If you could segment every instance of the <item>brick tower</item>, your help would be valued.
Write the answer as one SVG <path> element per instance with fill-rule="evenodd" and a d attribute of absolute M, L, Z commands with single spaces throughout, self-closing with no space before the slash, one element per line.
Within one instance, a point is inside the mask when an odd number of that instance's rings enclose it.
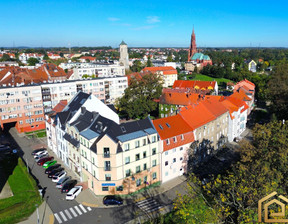
<path fill-rule="evenodd" d="M 193 31 L 191 36 L 191 40 L 190 47 L 188 53 L 188 61 L 191 61 L 191 57 L 197 52 L 196 41 L 196 39 L 194 31 L 194 27 L 193 26 Z"/>

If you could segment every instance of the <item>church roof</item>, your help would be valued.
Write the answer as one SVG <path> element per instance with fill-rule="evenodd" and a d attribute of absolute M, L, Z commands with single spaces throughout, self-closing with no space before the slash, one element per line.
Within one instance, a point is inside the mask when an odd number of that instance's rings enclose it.
<path fill-rule="evenodd" d="M 122 45 L 128 45 L 122 40 L 123 41 L 119 44 Z"/>
<path fill-rule="evenodd" d="M 209 56 L 207 55 L 202 54 L 204 53 L 196 53 L 192 56 L 192 60 L 211 60 Z"/>

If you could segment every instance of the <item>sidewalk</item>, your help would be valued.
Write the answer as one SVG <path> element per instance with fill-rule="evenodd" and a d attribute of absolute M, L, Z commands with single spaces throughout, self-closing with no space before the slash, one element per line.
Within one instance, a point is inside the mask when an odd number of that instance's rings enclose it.
<path fill-rule="evenodd" d="M 39 218 L 39 224 L 53 224 L 54 222 L 54 218 L 53 213 L 49 206 L 46 202 L 47 201 L 43 201 L 43 203 L 39 206 L 38 210 Z M 37 223 L 37 208 L 32 215 L 26 220 L 21 222 L 18 223 L 20 224 L 26 224 Z"/>
<path fill-rule="evenodd" d="M 152 197 L 162 194 L 178 186 L 187 180 L 185 176 L 181 176 L 173 179 L 159 186 L 152 187 L 142 191 L 141 192 L 123 196 L 124 200 L 124 205 L 127 205 L 127 201 L 130 203 L 134 203 Z M 107 208 L 107 206 L 103 205 L 103 197 L 105 196 L 98 196 L 93 193 L 88 189 L 86 189 L 75 199 L 77 202 L 82 204 L 86 206 L 95 207 Z M 175 194 L 176 196 L 176 192 L 174 192 Z"/>

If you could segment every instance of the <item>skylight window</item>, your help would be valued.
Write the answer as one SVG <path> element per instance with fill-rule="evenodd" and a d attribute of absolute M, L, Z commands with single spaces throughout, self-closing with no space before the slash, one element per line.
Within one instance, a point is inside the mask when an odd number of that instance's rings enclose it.
<path fill-rule="evenodd" d="M 159 125 L 160 129 L 163 130 L 163 129 L 162 125 Z"/>
<path fill-rule="evenodd" d="M 170 124 L 166 123 L 167 127 L 170 128 L 171 128 Z"/>
<path fill-rule="evenodd" d="M 126 131 L 125 127 L 123 126 L 121 126 L 121 129 L 124 134 Z"/>

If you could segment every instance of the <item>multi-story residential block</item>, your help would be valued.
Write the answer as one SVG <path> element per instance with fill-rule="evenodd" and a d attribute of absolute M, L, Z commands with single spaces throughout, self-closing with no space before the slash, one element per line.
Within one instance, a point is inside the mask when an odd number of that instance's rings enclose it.
<path fill-rule="evenodd" d="M 160 168 L 161 161 L 158 135 L 149 118 L 142 120 L 125 123 L 119 125 L 114 122 L 99 115 L 90 127 L 80 132 L 80 143 L 82 174 L 82 180 L 88 182 L 88 186 L 94 193 L 99 195 L 114 194 L 125 194 L 134 192 L 144 187 L 154 183 L 160 181 L 161 177 Z"/>
<path fill-rule="evenodd" d="M 57 156 L 58 154 L 57 145 L 57 141 L 56 124 L 56 114 L 60 112 L 64 109 L 67 104 L 67 100 L 61 100 L 52 110 L 50 113 L 45 115 L 46 134 L 47 136 L 47 145 Z"/>
<path fill-rule="evenodd" d="M 144 72 L 149 72 L 157 74 L 161 76 L 163 80 L 163 87 L 169 87 L 173 86 L 174 83 L 178 78 L 177 70 L 174 68 L 170 66 L 166 67 L 146 67 L 141 71 Z"/>
<path fill-rule="evenodd" d="M 0 105 L 0 120 L 2 130 L 5 124 L 11 123 L 15 123 L 15 126 L 18 132 L 26 132 L 38 130 L 45 129 L 43 106 L 41 90 L 41 87 L 36 85 L 32 85 L 30 86 L 25 86 L 9 88 L 1 87 L 0 90 L 0 98 L 1 96 Z"/>
<path fill-rule="evenodd" d="M 22 63 L 27 64 L 27 62 L 29 58 L 35 58 L 39 60 L 41 63 L 42 59 L 43 61 L 44 55 L 35 53 L 22 53 L 19 55 L 19 59 Z"/>
<path fill-rule="evenodd" d="M 180 115 L 176 115 L 170 117 L 158 119 L 153 121 L 153 123 L 160 137 L 162 145 L 163 150 L 161 150 L 161 177 L 162 183 L 166 183 L 165 182 L 182 175 L 187 172 L 189 156 L 190 151 L 193 149 L 189 148 L 194 141 L 194 135 L 193 130 L 183 119 Z"/>

